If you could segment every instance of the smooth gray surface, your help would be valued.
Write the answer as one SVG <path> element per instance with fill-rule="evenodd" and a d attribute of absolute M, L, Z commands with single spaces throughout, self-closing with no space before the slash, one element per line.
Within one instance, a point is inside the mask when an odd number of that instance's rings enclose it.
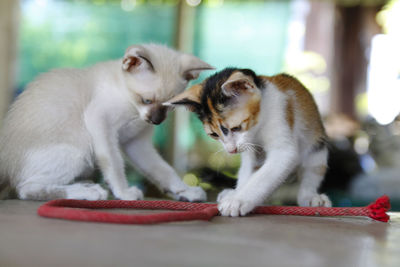
<path fill-rule="evenodd" d="M 217 217 L 208 222 L 201 221 L 142 226 L 77 222 L 43 218 L 36 215 L 36 209 L 42 202 L 8 200 L 0 202 L 0 266 L 175 266 L 319 266 L 400 266 L 400 214 L 393 214 L 390 224 L 381 223 L 362 218 L 331 218 L 284 216 L 266 216 L 262 215 L 238 218 Z"/>

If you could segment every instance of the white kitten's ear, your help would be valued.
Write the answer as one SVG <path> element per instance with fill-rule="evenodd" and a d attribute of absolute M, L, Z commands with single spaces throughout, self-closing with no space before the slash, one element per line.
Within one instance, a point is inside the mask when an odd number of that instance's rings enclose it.
<path fill-rule="evenodd" d="M 150 69 L 153 69 L 153 66 L 149 58 L 146 54 L 144 50 L 141 46 L 137 46 L 136 45 L 128 47 L 123 58 L 122 65 L 122 69 L 126 71 L 130 71 L 139 67 L 140 66 L 144 66 Z"/>
<path fill-rule="evenodd" d="M 182 54 L 180 58 L 181 70 L 182 76 L 184 79 L 188 81 L 192 80 L 197 79 L 201 71 L 215 69 L 214 67 L 194 56 L 189 54 Z"/>
<path fill-rule="evenodd" d="M 198 111 L 201 106 L 200 101 L 201 103 L 201 93 L 203 89 L 203 88 L 202 84 L 196 84 L 191 87 L 185 91 L 178 95 L 163 103 L 164 106 L 170 106 L 174 107 L 179 106 L 183 106 L 193 112 Z"/>
<path fill-rule="evenodd" d="M 250 77 L 247 76 L 240 72 L 239 72 L 232 74 L 229 78 L 221 87 L 224 94 L 229 97 L 234 96 L 238 96 L 245 92 L 250 92 L 254 91 L 257 87 L 256 86 Z"/>

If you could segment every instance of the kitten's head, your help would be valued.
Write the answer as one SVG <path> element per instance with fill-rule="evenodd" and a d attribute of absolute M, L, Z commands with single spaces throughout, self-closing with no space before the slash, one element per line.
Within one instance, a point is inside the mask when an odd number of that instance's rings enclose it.
<path fill-rule="evenodd" d="M 185 106 L 190 110 L 196 113 L 201 121 L 207 134 L 214 139 L 221 141 L 226 151 L 233 153 L 242 152 L 247 148 L 250 141 L 251 129 L 257 124 L 260 109 L 261 93 L 260 88 L 263 88 L 263 82 L 252 70 L 246 69 L 227 68 L 211 76 L 200 84 L 194 85 L 189 89 L 166 102 L 164 105 L 169 106 L 177 106 L 181 105 Z"/>
<path fill-rule="evenodd" d="M 167 107 L 163 106 L 162 103 L 182 92 L 186 87 L 189 81 L 198 77 L 201 71 L 205 70 L 214 69 L 213 67 L 194 56 L 176 51 L 162 45 L 152 44 L 147 44 L 143 45 L 135 45 L 128 48 L 125 53 L 122 63 L 122 68 L 126 84 L 132 96 L 133 101 L 139 112 L 142 119 L 153 124 L 159 124 L 165 119 L 167 111 Z"/>

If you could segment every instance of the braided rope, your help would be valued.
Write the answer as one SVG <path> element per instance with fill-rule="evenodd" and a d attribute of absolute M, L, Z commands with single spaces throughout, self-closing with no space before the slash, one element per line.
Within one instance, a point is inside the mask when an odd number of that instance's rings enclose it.
<path fill-rule="evenodd" d="M 59 199 L 50 201 L 40 206 L 37 211 L 40 216 L 54 218 L 82 221 L 127 224 L 150 224 L 177 221 L 202 220 L 209 220 L 213 217 L 219 215 L 217 204 L 201 203 L 180 202 L 164 200 L 158 201 L 147 201 L 143 200 L 135 201 L 113 200 L 103 200 L 95 201 L 64 199 Z M 256 208 L 252 213 L 259 214 L 284 215 L 313 216 L 366 216 L 378 221 L 387 222 L 390 216 L 386 213 L 390 208 L 390 202 L 388 196 L 382 196 L 373 203 L 365 207 L 349 207 L 339 208 L 317 207 L 277 206 L 261 206 Z M 98 209 L 117 209 L 125 209 L 170 210 L 174 212 L 165 212 L 149 214 L 129 214 L 113 213 L 93 210 Z"/>

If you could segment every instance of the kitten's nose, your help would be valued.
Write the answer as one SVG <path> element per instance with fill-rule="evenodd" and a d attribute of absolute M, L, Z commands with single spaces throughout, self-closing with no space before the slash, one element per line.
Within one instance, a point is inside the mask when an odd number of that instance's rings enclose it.
<path fill-rule="evenodd" d="M 161 123 L 166 117 L 167 111 L 166 113 L 167 109 L 168 108 L 160 105 L 151 109 L 149 119 L 149 121 L 153 124 L 157 125 Z"/>

